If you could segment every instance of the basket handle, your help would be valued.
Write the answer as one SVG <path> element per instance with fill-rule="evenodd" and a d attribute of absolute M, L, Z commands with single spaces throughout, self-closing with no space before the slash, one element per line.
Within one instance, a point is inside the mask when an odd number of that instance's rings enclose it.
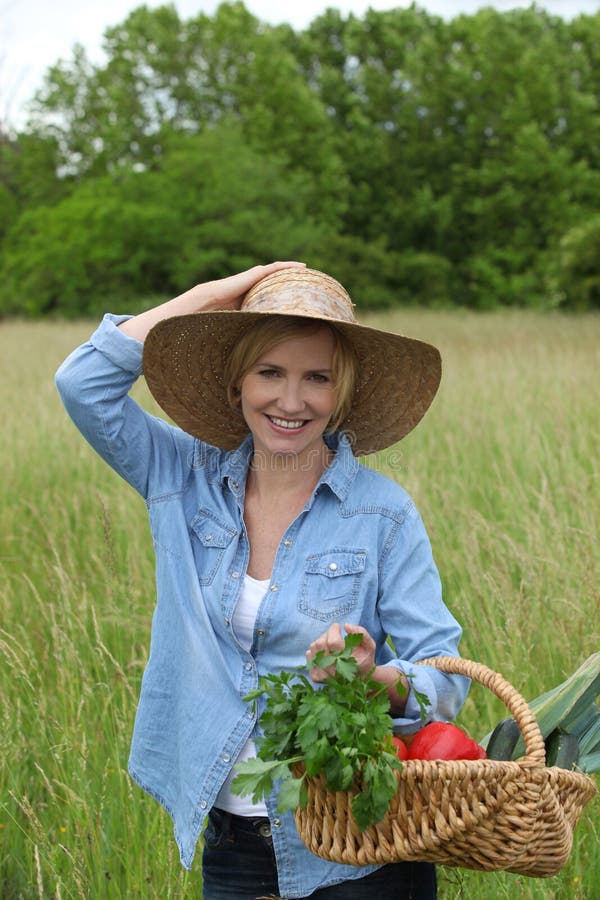
<path fill-rule="evenodd" d="M 513 716 L 522 734 L 525 745 L 525 756 L 520 760 L 536 766 L 545 764 L 545 745 L 539 726 L 527 702 L 503 676 L 482 664 L 459 657 L 439 656 L 418 661 L 416 664 L 429 666 L 450 674 L 460 674 L 480 683 L 493 692 L 506 706 Z"/>

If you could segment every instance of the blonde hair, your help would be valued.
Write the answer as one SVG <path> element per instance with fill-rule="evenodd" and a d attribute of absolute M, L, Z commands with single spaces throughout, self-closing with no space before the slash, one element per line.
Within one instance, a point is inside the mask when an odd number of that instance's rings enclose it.
<path fill-rule="evenodd" d="M 327 429 L 332 431 L 337 429 L 349 414 L 353 400 L 358 371 L 358 359 L 352 343 L 333 325 L 318 319 L 312 320 L 308 318 L 273 315 L 269 315 L 264 321 L 255 322 L 239 339 L 233 348 L 225 363 L 224 375 L 228 400 L 232 407 L 240 408 L 241 384 L 245 376 L 260 357 L 282 342 L 295 337 L 316 334 L 321 328 L 328 328 L 334 340 L 334 350 L 332 364 L 332 379 L 336 395 L 336 402 Z"/>

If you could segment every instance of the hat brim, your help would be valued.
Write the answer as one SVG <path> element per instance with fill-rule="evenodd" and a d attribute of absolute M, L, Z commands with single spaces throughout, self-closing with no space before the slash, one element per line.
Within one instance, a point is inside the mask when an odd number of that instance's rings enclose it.
<path fill-rule="evenodd" d="M 239 338 L 253 323 L 281 313 L 258 313 L 223 310 L 168 318 L 156 324 L 145 338 L 143 354 L 143 370 L 150 391 L 162 409 L 183 430 L 205 442 L 227 450 L 237 448 L 249 431 L 240 411 L 229 404 L 223 375 L 226 360 Z M 358 378 L 351 411 L 339 428 L 349 436 L 355 456 L 368 455 L 396 443 L 416 426 L 430 406 L 441 381 L 441 358 L 437 348 L 424 342 L 356 323 L 322 319 L 344 334 L 354 346 L 359 362 Z"/>

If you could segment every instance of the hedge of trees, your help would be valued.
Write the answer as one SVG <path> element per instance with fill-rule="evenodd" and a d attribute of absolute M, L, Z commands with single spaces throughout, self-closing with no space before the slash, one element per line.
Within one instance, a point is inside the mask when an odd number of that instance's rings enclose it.
<path fill-rule="evenodd" d="M 214 14 L 181 19 L 173 6 L 140 7 L 104 34 L 105 63 L 93 66 L 82 47 L 50 69 L 33 103 L 28 124 L 18 133 L 0 133 L 0 312 L 4 314 L 96 314 L 103 309 L 133 310 L 157 297 L 172 296 L 194 283 L 273 258 L 299 258 L 340 278 L 363 308 L 400 304 L 561 307 L 582 310 L 600 306 L 600 13 L 566 22 L 535 7 L 501 14 L 489 8 L 445 22 L 418 7 L 346 16 L 331 8 L 302 31 L 264 24 L 239 2 L 222 4 Z"/>

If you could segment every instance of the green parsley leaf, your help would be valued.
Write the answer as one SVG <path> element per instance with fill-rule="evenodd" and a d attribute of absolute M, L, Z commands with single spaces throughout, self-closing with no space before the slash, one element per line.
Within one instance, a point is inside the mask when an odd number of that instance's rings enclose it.
<path fill-rule="evenodd" d="M 362 641 L 362 634 L 346 635 L 343 650 L 316 654 L 311 665 L 327 669 L 331 667 L 335 673 L 317 688 L 301 669 L 260 677 L 257 688 L 249 692 L 245 699 L 252 703 L 264 697 L 264 707 L 259 720 L 261 735 L 257 743 L 257 758 L 238 764 L 232 790 L 240 795 L 252 794 L 254 801 L 270 794 L 277 783 L 279 812 L 307 805 L 308 792 L 305 777 L 297 778 L 291 773 L 294 763 L 303 762 L 307 776 L 324 775 L 327 787 L 333 791 L 356 791 L 352 804 L 354 816 L 361 831 L 383 818 L 397 787 L 396 770 L 403 768 L 394 751 L 387 688 L 373 679 L 373 671 L 361 676 L 352 652 Z M 429 701 L 425 695 L 415 692 L 423 717 Z M 398 694 L 405 694 L 407 689 L 399 685 Z"/>
<path fill-rule="evenodd" d="M 304 785 L 304 778 L 293 778 L 288 770 L 288 776 L 283 779 L 279 789 L 277 811 L 281 813 L 294 810 L 301 805 L 301 790 Z"/>
<path fill-rule="evenodd" d="M 290 774 L 287 763 L 275 761 L 267 762 L 258 758 L 254 758 L 234 767 L 238 773 L 232 782 L 231 789 L 233 793 L 243 796 L 251 794 L 254 803 L 271 793 L 275 781 L 280 778 L 287 778 Z"/>

